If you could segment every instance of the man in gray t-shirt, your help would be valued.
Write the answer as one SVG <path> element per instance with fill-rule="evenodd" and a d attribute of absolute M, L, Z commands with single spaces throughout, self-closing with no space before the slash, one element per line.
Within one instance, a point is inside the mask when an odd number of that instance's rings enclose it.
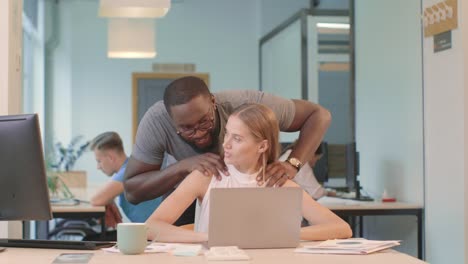
<path fill-rule="evenodd" d="M 219 178 L 219 171 L 226 172 L 226 167 L 223 160 L 219 155 L 225 132 L 225 125 L 229 116 L 236 107 L 244 103 L 259 103 L 269 106 L 275 113 L 279 121 L 281 131 L 291 132 L 300 130 L 298 142 L 286 161 L 269 164 L 266 171 L 266 175 L 268 179 L 267 186 L 281 185 L 289 178 L 293 178 L 304 163 L 310 159 L 319 145 L 330 123 L 331 117 L 329 112 L 321 106 L 302 100 L 290 100 L 259 91 L 243 90 L 228 91 L 211 94 L 206 85 L 201 79 L 191 76 L 178 79 L 169 84 L 165 91 L 164 100 L 157 102 L 146 112 L 139 125 L 132 155 L 128 163 L 124 182 L 127 199 L 133 203 L 137 203 L 158 197 L 170 191 L 193 170 L 198 170 L 208 176 L 214 175 Z M 165 151 L 174 157 L 178 162 L 162 170 L 161 166 Z"/>

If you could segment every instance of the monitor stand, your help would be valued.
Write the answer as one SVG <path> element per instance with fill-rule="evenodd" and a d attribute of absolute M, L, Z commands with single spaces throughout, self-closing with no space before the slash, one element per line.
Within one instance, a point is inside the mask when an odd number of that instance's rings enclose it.
<path fill-rule="evenodd" d="M 354 200 L 361 201 L 374 201 L 374 199 L 368 196 L 362 195 L 361 196 L 360 190 L 361 192 L 361 188 L 359 180 L 356 180 L 356 197 L 352 199 Z"/>

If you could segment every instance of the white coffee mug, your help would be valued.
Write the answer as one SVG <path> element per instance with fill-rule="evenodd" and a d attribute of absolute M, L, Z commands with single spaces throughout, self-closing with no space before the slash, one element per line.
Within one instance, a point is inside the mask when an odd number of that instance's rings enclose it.
<path fill-rule="evenodd" d="M 117 226 L 117 246 L 120 252 L 124 254 L 139 254 L 143 253 L 147 245 L 147 228 L 145 223 L 119 223 Z"/>

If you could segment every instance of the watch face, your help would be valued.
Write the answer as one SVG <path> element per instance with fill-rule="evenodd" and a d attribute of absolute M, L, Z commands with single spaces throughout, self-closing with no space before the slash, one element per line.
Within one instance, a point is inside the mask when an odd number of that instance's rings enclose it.
<path fill-rule="evenodd" d="M 300 161 L 298 159 L 294 158 L 289 158 L 288 161 L 289 163 L 298 169 L 300 169 L 301 165 L 302 165 Z"/>

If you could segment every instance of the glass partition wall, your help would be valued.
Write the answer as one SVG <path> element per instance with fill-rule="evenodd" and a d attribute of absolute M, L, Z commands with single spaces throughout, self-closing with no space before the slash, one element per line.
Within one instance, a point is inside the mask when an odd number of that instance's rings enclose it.
<path fill-rule="evenodd" d="M 352 11 L 344 10 L 305 10 L 300 11 L 263 37 L 260 41 L 259 49 L 260 63 L 260 89 L 288 98 L 302 98 L 321 105 L 331 111 L 333 119 L 324 140 L 327 144 L 326 156 L 326 165 L 327 178 L 320 177 L 326 186 L 342 189 L 346 191 L 357 191 L 356 197 L 360 197 L 357 178 L 358 170 L 358 157 L 355 147 L 355 128 L 354 123 L 355 109 L 354 104 L 353 41 Z M 298 137 L 298 133 L 282 133 L 280 139 L 282 143 L 292 142 Z"/>

